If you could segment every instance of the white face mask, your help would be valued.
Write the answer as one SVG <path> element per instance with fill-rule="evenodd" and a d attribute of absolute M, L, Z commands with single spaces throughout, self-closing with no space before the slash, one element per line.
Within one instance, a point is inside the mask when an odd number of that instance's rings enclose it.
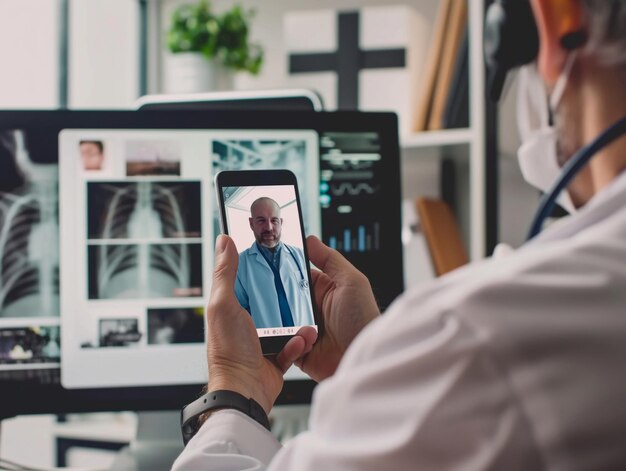
<path fill-rule="evenodd" d="M 526 65 L 521 68 L 519 74 L 517 105 L 517 120 L 522 144 L 518 151 L 518 160 L 524 179 L 531 185 L 546 193 L 557 179 L 561 172 L 557 154 L 557 135 L 556 130 L 549 122 L 549 110 L 555 111 L 562 97 L 575 57 L 575 53 L 571 53 L 567 59 L 565 66 L 558 79 L 552 94 L 548 97 L 542 80 L 538 72 L 536 63 Z M 558 204 L 570 213 L 575 213 L 576 209 L 567 190 L 563 190 L 557 200 Z"/>

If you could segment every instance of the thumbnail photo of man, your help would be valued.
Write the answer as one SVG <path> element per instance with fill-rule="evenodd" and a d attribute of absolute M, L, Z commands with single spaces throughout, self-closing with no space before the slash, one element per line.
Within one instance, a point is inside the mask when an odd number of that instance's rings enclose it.
<path fill-rule="evenodd" d="M 102 141 L 98 140 L 81 140 L 79 144 L 79 149 L 82 166 L 85 171 L 97 171 L 102 170 L 104 162 L 104 146 Z"/>
<path fill-rule="evenodd" d="M 286 244 L 280 240 L 284 222 L 281 216 L 281 208 L 276 201 L 268 197 L 259 197 L 251 205 L 250 210 L 249 225 L 255 239 L 251 246 L 240 253 L 235 289 L 235 293 L 239 302 L 251 315 L 257 328 L 287 327 L 314 324 L 304 253 L 302 248 Z M 299 226 L 299 220 L 294 220 L 287 223 Z"/>

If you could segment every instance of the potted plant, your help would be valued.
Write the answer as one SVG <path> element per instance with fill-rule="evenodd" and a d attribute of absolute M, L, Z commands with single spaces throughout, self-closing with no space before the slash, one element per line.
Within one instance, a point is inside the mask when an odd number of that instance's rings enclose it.
<path fill-rule="evenodd" d="M 244 71 L 256 75 L 260 70 L 263 60 L 263 51 L 260 46 L 249 42 L 249 23 L 255 11 L 245 11 L 238 5 L 221 14 L 214 14 L 208 1 L 202 0 L 196 5 L 184 4 L 175 9 L 172 15 L 170 28 L 167 33 L 167 46 L 171 54 L 168 59 L 167 91 L 172 92 L 193 92 L 232 89 L 234 72 Z"/>

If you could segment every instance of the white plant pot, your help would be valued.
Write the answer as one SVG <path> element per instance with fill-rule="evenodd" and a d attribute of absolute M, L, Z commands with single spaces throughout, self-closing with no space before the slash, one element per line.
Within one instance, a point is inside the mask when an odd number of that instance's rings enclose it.
<path fill-rule="evenodd" d="M 195 93 L 199 92 L 233 90 L 234 82 L 234 73 L 216 61 L 209 61 L 201 53 L 178 53 L 169 55 L 166 60 L 165 89 L 165 93 Z"/>

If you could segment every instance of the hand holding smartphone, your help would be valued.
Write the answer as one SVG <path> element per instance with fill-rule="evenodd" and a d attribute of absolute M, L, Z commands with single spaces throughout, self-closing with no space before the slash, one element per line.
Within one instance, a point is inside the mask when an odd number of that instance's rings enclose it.
<path fill-rule="evenodd" d="M 313 296 L 308 257 L 306 251 L 303 220 L 296 176 L 288 170 L 255 170 L 251 171 L 222 171 L 215 176 L 215 183 L 219 205 L 221 229 L 233 239 L 239 253 L 239 262 L 235 286 L 235 294 L 242 307 L 248 311 L 254 321 L 264 355 L 277 354 L 302 325 L 311 325 L 317 327 L 318 323 L 312 301 Z"/>

